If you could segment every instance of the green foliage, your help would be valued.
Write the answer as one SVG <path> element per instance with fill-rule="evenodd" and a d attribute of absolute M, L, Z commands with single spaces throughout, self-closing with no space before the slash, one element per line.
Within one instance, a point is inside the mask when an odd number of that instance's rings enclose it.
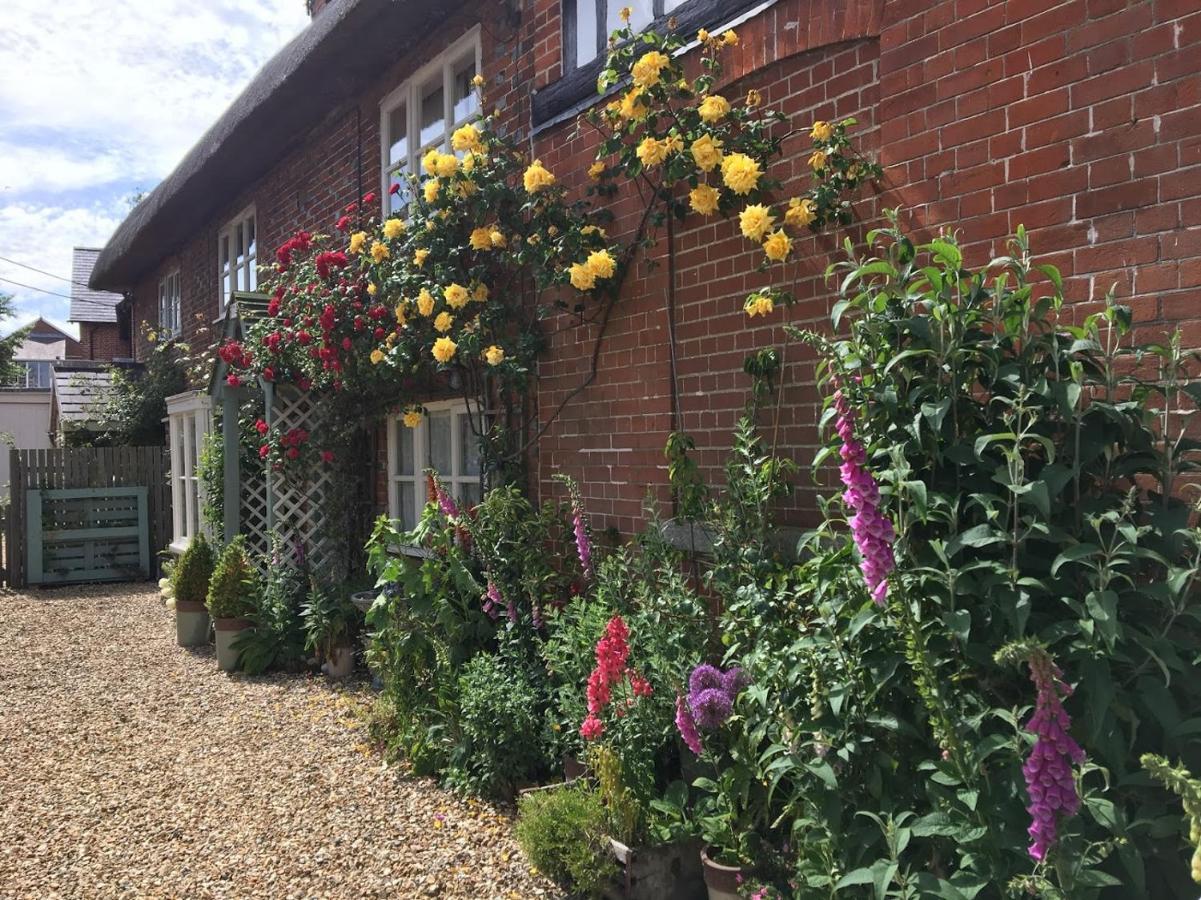
<path fill-rule="evenodd" d="M 117 446 L 146 446 L 164 444 L 166 437 L 166 399 L 189 388 L 186 366 L 188 346 L 175 341 L 156 343 L 139 371 L 132 371 L 119 367 L 110 367 L 112 381 L 108 400 L 99 419 L 106 428 L 97 438 L 98 443 Z"/>
<path fill-rule="evenodd" d="M 245 615 L 252 623 L 251 627 L 240 632 L 232 644 L 239 654 L 238 665 L 244 671 L 255 676 L 271 669 L 298 670 L 304 666 L 305 637 L 300 614 L 300 604 L 305 595 L 308 574 L 284 550 L 279 536 L 273 536 L 271 555 L 265 561 L 265 576 L 259 589 L 253 592 L 251 609 Z"/>
<path fill-rule="evenodd" d="M 327 660 L 335 648 L 351 646 L 360 626 L 362 615 L 340 588 L 326 584 L 314 576 L 309 581 L 308 594 L 300 608 L 306 649 Z"/>
<path fill-rule="evenodd" d="M 257 588 L 257 575 L 248 556 L 244 537 L 239 535 L 225 547 L 218 559 L 209 584 L 206 602 L 210 615 L 214 618 L 247 618 L 254 611 Z"/>
<path fill-rule="evenodd" d="M 534 792 L 521 797 L 516 834 L 523 851 L 538 870 L 578 894 L 586 896 L 599 896 L 605 885 L 618 871 L 606 838 L 606 811 L 597 794 L 583 786 L 573 785 L 552 790 Z"/>
<path fill-rule="evenodd" d="M 497 797 L 511 796 L 520 785 L 530 783 L 549 770 L 543 710 L 547 707 L 543 687 L 538 681 L 530 659 L 524 658 L 519 647 L 509 645 L 496 654 L 482 653 L 475 656 L 463 669 L 457 686 L 459 743 L 453 755 L 447 777 L 448 784 L 474 793 Z"/>
<path fill-rule="evenodd" d="M 209 582 L 214 570 L 214 552 L 203 531 L 194 536 L 188 546 L 180 556 L 171 573 L 171 581 L 177 601 L 194 602 L 205 602 L 208 592 Z"/>
<path fill-rule="evenodd" d="M 196 468 L 196 476 L 202 488 L 204 500 L 201 509 L 201 516 L 205 527 L 215 534 L 223 534 L 225 526 L 224 519 L 224 472 L 223 419 L 218 415 L 214 417 L 213 429 L 206 434 L 201 445 Z"/>
<path fill-rule="evenodd" d="M 24 369 L 22 365 L 14 363 L 13 359 L 16 353 L 30 332 L 31 326 L 15 329 L 15 330 L 5 337 L 0 339 L 0 385 L 12 384 L 24 376 Z M 16 314 L 16 308 L 11 295 L 0 292 L 0 321 L 8 320 Z"/>

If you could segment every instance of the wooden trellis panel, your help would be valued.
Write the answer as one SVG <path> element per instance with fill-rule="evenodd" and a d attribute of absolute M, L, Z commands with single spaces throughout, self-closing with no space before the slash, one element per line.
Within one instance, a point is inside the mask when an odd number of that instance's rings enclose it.
<path fill-rule="evenodd" d="M 32 584 L 62 584 L 83 582 L 144 580 L 150 576 L 148 492 L 146 487 L 90 488 L 27 491 L 27 581 Z"/>

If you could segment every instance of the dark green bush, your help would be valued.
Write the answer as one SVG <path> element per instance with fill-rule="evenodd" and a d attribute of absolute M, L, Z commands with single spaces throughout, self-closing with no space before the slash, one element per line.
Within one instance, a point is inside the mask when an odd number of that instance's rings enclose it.
<path fill-rule="evenodd" d="M 244 537 L 238 536 L 226 546 L 220 555 L 209 583 L 206 602 L 210 615 L 215 618 L 246 618 L 254 611 L 257 575 L 248 557 Z"/>
<path fill-rule="evenodd" d="M 589 788 L 577 784 L 551 790 L 533 792 L 522 797 L 519 803 L 519 816 L 516 828 L 518 842 L 531 862 L 539 871 L 578 894 L 597 897 L 607 882 L 617 874 L 618 868 L 606 838 L 606 812 L 598 794 Z"/>
<path fill-rule="evenodd" d="M 214 569 L 214 555 L 212 547 L 202 531 L 195 536 L 176 562 L 172 577 L 176 600 L 188 602 L 205 602 L 211 577 Z"/>
<path fill-rule="evenodd" d="M 239 667 L 249 674 L 260 674 L 270 669 L 296 670 L 304 667 L 305 644 L 300 607 L 305 594 L 307 575 L 302 569 L 289 560 L 276 539 L 267 567 L 262 589 L 254 593 L 252 608 L 247 615 L 253 624 L 236 637 L 233 646 L 239 653 Z"/>

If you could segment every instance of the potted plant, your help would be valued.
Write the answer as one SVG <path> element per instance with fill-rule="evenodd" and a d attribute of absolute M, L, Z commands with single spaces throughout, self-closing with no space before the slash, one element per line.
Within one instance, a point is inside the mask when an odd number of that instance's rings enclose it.
<path fill-rule="evenodd" d="M 170 577 L 176 615 L 176 633 L 178 646 L 191 647 L 207 644 L 209 637 L 209 615 L 205 603 L 210 581 L 214 568 L 214 551 L 202 532 L 198 533 L 189 544 L 174 567 Z"/>
<path fill-rule="evenodd" d="M 315 579 L 311 579 L 309 595 L 300 609 L 306 641 L 306 649 L 314 653 L 323 661 L 322 669 L 330 679 L 346 678 L 353 672 L 355 659 L 354 640 L 359 629 L 361 614 L 355 605 L 337 592 L 324 587 Z"/>
<path fill-rule="evenodd" d="M 238 535 L 221 553 L 209 584 L 206 603 L 208 611 L 214 621 L 218 667 L 224 671 L 234 671 L 237 667 L 239 653 L 233 644 L 239 633 L 253 624 L 249 617 L 254 610 L 253 595 L 255 588 L 255 573 L 247 554 L 244 538 Z"/>

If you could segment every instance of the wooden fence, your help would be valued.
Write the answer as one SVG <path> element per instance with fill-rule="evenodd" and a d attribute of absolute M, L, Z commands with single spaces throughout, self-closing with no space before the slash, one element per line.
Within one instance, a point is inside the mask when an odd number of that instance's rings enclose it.
<path fill-rule="evenodd" d="M 27 558 L 28 492 L 32 490 L 59 490 L 97 488 L 146 487 L 150 553 L 155 554 L 170 542 L 172 534 L 171 496 L 169 484 L 169 458 L 165 447 L 114 447 L 110 448 L 78 448 L 39 450 L 11 450 L 10 499 L 3 537 L 4 561 L 8 584 L 14 588 L 28 585 Z M 152 565 L 151 575 L 157 574 L 157 566 Z"/>

